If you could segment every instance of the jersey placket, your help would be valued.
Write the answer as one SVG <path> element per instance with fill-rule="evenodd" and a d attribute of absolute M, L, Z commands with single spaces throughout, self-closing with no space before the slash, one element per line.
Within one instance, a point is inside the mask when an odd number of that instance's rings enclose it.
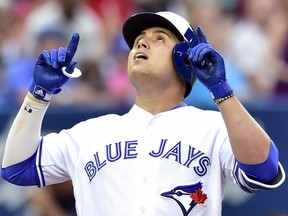
<path fill-rule="evenodd" d="M 156 190 L 155 187 L 158 184 L 154 180 L 153 170 L 157 169 L 157 164 L 149 155 L 151 142 L 153 142 L 153 133 L 155 133 L 155 120 L 153 116 L 147 125 L 146 129 L 143 133 L 143 137 L 139 139 L 139 146 L 138 169 L 136 174 L 136 178 L 138 183 L 137 190 L 137 204 L 136 202 L 137 209 L 135 209 L 135 215 L 154 215 L 154 212 L 151 210 L 155 208 L 154 207 L 156 200 L 154 200 L 155 194 L 154 194 Z"/>

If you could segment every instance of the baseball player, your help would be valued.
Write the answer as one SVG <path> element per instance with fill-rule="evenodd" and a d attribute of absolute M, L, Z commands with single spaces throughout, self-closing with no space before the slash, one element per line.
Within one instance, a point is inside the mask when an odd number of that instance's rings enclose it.
<path fill-rule="evenodd" d="M 279 154 L 276 146 L 267 134 L 248 113 L 238 100 L 226 78 L 223 58 L 209 43 L 200 27 L 195 31 L 184 18 L 171 12 L 152 13 L 148 12 L 134 15 L 127 20 L 123 27 L 123 35 L 131 51 L 128 58 L 128 76 L 137 91 L 135 103 L 125 115 L 110 114 L 78 123 L 70 129 L 41 136 L 41 128 L 42 120 L 54 94 L 58 94 L 70 77 L 78 77 L 80 73 L 73 58 L 79 42 L 79 35 L 75 32 L 67 49 L 62 48 L 42 52 L 37 61 L 28 93 L 13 123 L 8 136 L 2 167 L 2 177 L 13 184 L 26 186 L 31 185 L 44 186 L 72 180 L 76 202 L 77 214 L 83 216 L 95 215 L 120 216 L 153 215 L 158 216 L 221 215 L 221 204 L 224 192 L 225 182 L 229 180 L 234 182 L 245 191 L 249 193 L 272 189 L 281 185 L 285 178 L 285 173 L 279 161 Z M 202 110 L 185 104 L 184 99 L 191 91 L 196 78 L 207 88 L 220 111 Z"/>

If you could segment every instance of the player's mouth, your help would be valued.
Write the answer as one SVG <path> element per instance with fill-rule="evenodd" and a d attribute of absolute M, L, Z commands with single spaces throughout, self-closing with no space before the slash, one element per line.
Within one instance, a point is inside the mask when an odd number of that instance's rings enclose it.
<path fill-rule="evenodd" d="M 134 56 L 134 61 L 143 60 L 147 60 L 148 58 L 149 57 L 145 54 L 141 52 L 137 52 Z"/>

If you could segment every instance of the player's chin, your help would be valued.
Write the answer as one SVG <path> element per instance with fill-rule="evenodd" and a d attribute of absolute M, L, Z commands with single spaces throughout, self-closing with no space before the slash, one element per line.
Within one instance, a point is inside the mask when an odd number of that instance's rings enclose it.
<path fill-rule="evenodd" d="M 153 75 L 152 71 L 149 70 L 145 67 L 139 66 L 135 66 L 128 72 L 128 76 L 130 80 L 134 86 L 137 86 L 137 84 L 141 84 L 141 86 L 148 84 L 152 81 L 150 80 L 153 79 Z"/>
<path fill-rule="evenodd" d="M 138 63 L 134 64 L 135 63 L 128 65 L 128 76 L 133 76 L 133 74 L 145 73 L 147 70 L 146 66 L 142 64 L 136 64 Z"/>

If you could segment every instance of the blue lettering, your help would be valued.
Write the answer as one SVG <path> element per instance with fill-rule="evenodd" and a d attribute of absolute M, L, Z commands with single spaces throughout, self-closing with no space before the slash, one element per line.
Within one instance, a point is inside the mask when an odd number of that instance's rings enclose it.
<path fill-rule="evenodd" d="M 97 171 L 97 170 L 93 162 L 94 161 L 89 161 L 85 166 L 84 168 L 88 177 L 90 181 L 90 183 L 95 176 Z"/>
<path fill-rule="evenodd" d="M 111 148 L 112 144 L 108 145 L 106 145 L 106 152 L 107 160 L 110 162 L 114 162 L 121 158 L 122 153 L 121 152 L 121 142 L 117 142 L 116 144 L 115 142 L 115 153 L 116 153 L 114 157 L 112 156 L 112 152 Z"/>
<path fill-rule="evenodd" d="M 181 164 L 181 142 L 178 142 L 175 146 L 170 149 L 163 157 L 163 158 L 167 158 L 167 159 L 171 156 L 175 156 L 175 161 Z"/>
<path fill-rule="evenodd" d="M 136 148 L 138 144 L 136 140 L 132 141 L 126 141 L 125 144 L 124 159 L 128 159 L 137 158 L 138 153 L 136 152 Z"/>
<path fill-rule="evenodd" d="M 189 146 L 188 157 L 187 161 L 183 164 L 185 166 L 189 168 L 190 165 L 192 161 L 203 155 L 204 153 L 199 150 L 195 153 L 195 150 L 197 150 L 193 147 Z"/>
<path fill-rule="evenodd" d="M 207 167 L 208 167 L 210 163 L 210 159 L 206 156 L 205 156 L 201 158 L 200 157 L 199 164 L 201 166 L 194 167 L 194 170 L 196 174 L 200 176 L 204 176 L 207 172 Z"/>
<path fill-rule="evenodd" d="M 148 154 L 153 157 L 158 157 L 162 155 L 167 141 L 167 139 L 161 139 L 160 147 L 158 152 L 154 152 L 154 150 L 153 150 Z"/>
<path fill-rule="evenodd" d="M 210 159 L 204 153 L 197 149 L 188 145 L 188 152 L 184 151 L 187 155 L 187 159 L 182 157 L 183 152 L 181 152 L 182 148 L 181 140 L 171 148 L 169 149 L 165 147 L 169 139 L 161 139 L 159 147 L 149 152 L 150 157 L 159 158 L 171 159 L 180 164 L 190 169 L 192 162 L 196 160 L 198 161 L 197 166 L 193 166 L 194 172 L 199 176 L 204 176 L 208 172 L 208 168 L 210 164 Z M 95 161 L 88 161 L 85 166 L 84 169 L 90 181 L 91 182 L 98 172 L 110 162 L 115 162 L 122 158 L 123 160 L 128 159 L 133 159 L 137 158 L 138 154 L 137 150 L 138 142 L 137 140 L 129 140 L 131 141 L 120 142 L 116 142 L 113 144 L 109 144 L 105 146 L 106 154 L 106 158 L 102 158 L 105 154 L 102 155 L 102 151 L 97 152 L 93 155 Z M 183 159 L 185 162 L 183 165 L 181 162 Z"/>
<path fill-rule="evenodd" d="M 98 171 L 106 165 L 106 160 L 105 160 L 102 162 L 101 163 L 98 155 L 98 152 L 95 153 L 97 154 L 94 154 L 96 165 Z"/>

